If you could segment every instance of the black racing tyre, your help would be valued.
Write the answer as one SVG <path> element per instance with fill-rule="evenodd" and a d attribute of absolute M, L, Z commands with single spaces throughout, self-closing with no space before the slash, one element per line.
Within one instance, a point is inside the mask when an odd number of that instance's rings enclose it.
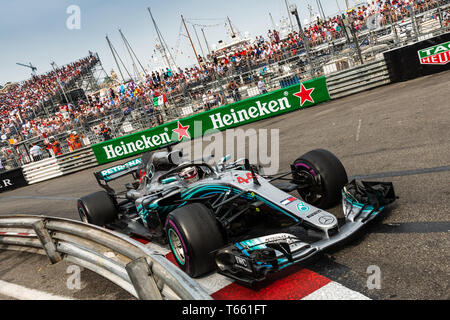
<path fill-rule="evenodd" d="M 323 149 L 316 149 L 306 153 L 294 161 L 293 178 L 298 181 L 308 181 L 302 186 L 296 189 L 304 201 L 321 209 L 328 209 L 338 204 L 341 199 L 341 190 L 348 182 L 347 174 L 344 167 L 338 158 L 332 153 Z"/>
<path fill-rule="evenodd" d="M 117 208 L 112 198 L 104 191 L 99 191 L 88 195 L 81 198 L 77 201 L 77 207 L 80 218 L 83 222 L 85 222 L 100 226 L 104 226 L 108 223 L 112 222 L 116 219 L 118 212 Z"/>
<path fill-rule="evenodd" d="M 200 203 L 192 203 L 176 209 L 169 214 L 166 220 L 165 229 L 168 240 L 169 246 L 179 267 L 185 272 L 192 277 L 196 277 L 215 270 L 215 254 L 213 251 L 221 248 L 224 244 L 224 240 L 213 212 L 204 205 Z"/>

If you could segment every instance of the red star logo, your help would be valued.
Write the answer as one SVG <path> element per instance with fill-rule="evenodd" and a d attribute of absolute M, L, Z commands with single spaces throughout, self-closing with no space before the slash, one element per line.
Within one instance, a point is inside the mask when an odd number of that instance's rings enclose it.
<path fill-rule="evenodd" d="M 311 95 L 315 88 L 306 89 L 303 85 L 301 82 L 300 87 L 300 91 L 296 93 L 292 94 L 297 97 L 300 98 L 300 105 L 303 106 L 303 104 L 307 101 L 314 103 L 314 101 L 311 96 Z"/>
<path fill-rule="evenodd" d="M 183 125 L 178 121 L 178 125 L 177 129 L 173 129 L 172 131 L 177 133 L 178 135 L 178 141 L 179 141 L 184 137 L 190 138 L 190 135 L 188 131 L 189 127 L 189 125 L 185 126 L 181 126 Z"/>

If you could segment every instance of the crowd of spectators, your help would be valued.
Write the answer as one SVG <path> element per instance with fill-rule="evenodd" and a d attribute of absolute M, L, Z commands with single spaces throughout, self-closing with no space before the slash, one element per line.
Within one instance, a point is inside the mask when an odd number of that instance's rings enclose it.
<path fill-rule="evenodd" d="M 80 76 L 85 68 L 89 68 L 97 62 L 97 56 L 91 54 L 87 57 L 42 75 L 37 76 L 13 86 L 0 95 L 0 127 L 2 138 L 12 139 L 16 142 L 34 137 L 46 138 L 82 127 L 89 129 L 89 123 L 94 120 L 104 118 L 112 114 L 129 114 L 138 106 L 143 107 L 149 115 L 157 115 L 154 99 L 163 95 L 169 97 L 179 93 L 184 93 L 187 88 L 191 88 L 227 75 L 241 71 L 246 67 L 257 67 L 271 62 L 275 62 L 297 54 L 304 41 L 296 30 L 281 38 L 278 30 L 269 30 L 267 37 L 259 36 L 253 42 L 244 42 L 224 50 L 214 51 L 206 57 L 199 56 L 200 66 L 184 68 L 157 70 L 144 74 L 142 81 L 119 84 L 94 95 L 83 97 L 77 101 L 60 106 L 58 111 L 48 115 L 42 113 L 42 106 L 53 96 L 58 94 L 60 86 L 64 86 Z M 356 31 L 364 30 L 368 18 L 375 15 L 381 25 L 402 20 L 409 16 L 411 6 L 418 12 L 426 11 L 448 0 L 374 0 L 365 5 L 349 9 L 346 14 Z M 329 40 L 340 38 L 344 36 L 343 16 L 338 15 L 326 20 L 319 19 L 304 27 L 303 31 L 310 45 L 314 46 Z M 203 102 L 205 110 L 222 105 L 225 99 L 222 93 L 206 91 L 198 96 Z M 237 82 L 231 81 L 224 86 L 235 101 L 240 99 Z M 261 93 L 267 92 L 263 81 L 259 79 L 258 88 Z M 163 122 L 159 113 L 155 124 Z"/>
<path fill-rule="evenodd" d="M 282 38 L 277 30 L 269 30 L 267 37 L 259 36 L 252 43 L 244 42 L 223 50 L 214 51 L 206 57 L 199 56 L 200 66 L 174 70 L 169 69 L 151 72 L 146 78 L 145 88 L 150 91 L 150 95 L 158 95 L 158 92 L 163 91 L 167 94 L 183 92 L 185 88 L 194 86 L 237 72 L 248 67 L 256 67 L 271 61 L 275 62 L 297 54 L 299 49 L 303 44 L 303 40 L 298 32 L 294 31 Z M 409 17 L 409 7 L 413 4 L 417 13 L 430 9 L 448 0 L 376 0 L 365 5 L 351 9 L 346 13 L 347 17 L 352 17 L 353 29 L 359 31 L 366 28 L 367 18 L 376 15 L 379 20 L 380 26 Z M 309 25 L 304 27 L 304 33 L 312 47 L 328 40 L 344 37 L 344 29 L 343 16 L 338 15 L 326 20 L 318 19 Z"/>
<path fill-rule="evenodd" d="M 369 0 L 367 5 L 362 5 L 354 8 L 350 8 L 346 13 L 346 17 L 349 21 L 356 32 L 366 29 L 368 19 L 370 18 L 377 23 L 377 25 L 382 26 L 401 21 L 407 18 L 411 15 L 411 9 L 417 14 L 435 8 L 439 5 L 450 2 L 447 0 Z M 304 29 L 304 33 L 308 38 L 313 46 L 321 43 L 343 37 L 344 30 L 343 17 L 338 15 L 326 20 L 319 19 L 314 23 Z"/>
<path fill-rule="evenodd" d="M 176 82 L 183 81 L 187 84 L 196 83 L 206 78 L 212 78 L 227 75 L 229 71 L 238 72 L 243 69 L 262 65 L 270 61 L 275 62 L 297 54 L 302 45 L 304 40 L 298 32 L 294 31 L 282 38 L 277 30 L 269 30 L 266 38 L 260 35 L 251 43 L 243 43 L 224 50 L 213 52 L 205 59 L 199 57 L 204 70 L 197 68 L 186 69 L 175 75 Z M 356 32 L 361 31 L 367 28 L 367 20 L 375 18 L 376 22 L 381 26 L 400 21 L 410 16 L 410 7 L 412 6 L 417 14 L 449 1 L 447 0 L 374 0 L 365 5 L 349 9 L 344 16 L 338 15 L 324 20 L 319 18 L 303 28 L 303 32 L 310 46 L 315 46 L 333 40 L 344 37 L 344 17 L 348 19 Z"/>
<path fill-rule="evenodd" d="M 80 77 L 83 71 L 97 62 L 97 57 L 92 54 L 85 58 L 56 69 L 42 75 L 33 75 L 30 79 L 11 86 L 6 90 L 0 94 L 0 131 L 3 138 L 9 139 L 22 140 L 45 133 L 50 133 L 57 130 L 70 120 L 62 114 L 58 113 L 47 116 L 37 116 L 42 113 L 45 105 L 51 97 L 56 95 L 60 92 L 61 88 Z"/>

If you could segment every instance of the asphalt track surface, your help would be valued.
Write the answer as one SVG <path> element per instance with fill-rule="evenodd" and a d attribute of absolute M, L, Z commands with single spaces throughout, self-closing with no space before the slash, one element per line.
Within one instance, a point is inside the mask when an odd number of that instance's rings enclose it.
<path fill-rule="evenodd" d="M 289 170 L 289 164 L 300 155 L 312 149 L 321 148 L 330 150 L 340 158 L 350 176 L 377 181 L 392 181 L 399 198 L 381 220 L 371 225 L 352 243 L 328 253 L 306 268 L 373 299 L 450 299 L 449 293 L 450 165 L 450 71 L 379 88 L 241 127 L 243 129 L 279 129 L 280 171 Z M 132 299 L 132 297 L 108 281 L 87 270 L 81 271 L 82 283 L 80 290 L 66 289 L 67 267 L 63 262 L 51 266 L 45 257 L 27 253 L 0 251 L 0 280 L 51 293 L 76 299 Z M 35 214 L 78 219 L 76 211 L 76 198 L 99 189 L 92 174 L 93 168 L 84 171 L 0 194 L 0 214 Z M 367 289 L 368 266 L 377 266 L 381 272 L 381 289 Z M 329 211 L 342 218 L 341 205 Z M 0 299 L 11 299 L 0 293 Z M 110 164 L 99 167 L 105 169 Z"/>

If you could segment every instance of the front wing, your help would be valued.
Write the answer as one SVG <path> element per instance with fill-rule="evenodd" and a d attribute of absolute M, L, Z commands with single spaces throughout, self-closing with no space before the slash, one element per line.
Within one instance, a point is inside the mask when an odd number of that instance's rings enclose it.
<path fill-rule="evenodd" d="M 216 254 L 216 263 L 218 272 L 238 281 L 250 284 L 256 281 L 263 281 L 269 272 L 275 272 L 294 264 L 306 261 L 329 248 L 342 242 L 359 231 L 363 227 L 377 217 L 384 210 L 386 205 L 393 202 L 396 198 L 391 183 L 367 182 L 359 182 L 351 181 L 342 191 L 342 200 L 345 219 L 345 223 L 327 238 L 311 243 L 306 243 L 291 233 L 278 233 L 241 241 L 229 245 L 219 250 Z"/>

